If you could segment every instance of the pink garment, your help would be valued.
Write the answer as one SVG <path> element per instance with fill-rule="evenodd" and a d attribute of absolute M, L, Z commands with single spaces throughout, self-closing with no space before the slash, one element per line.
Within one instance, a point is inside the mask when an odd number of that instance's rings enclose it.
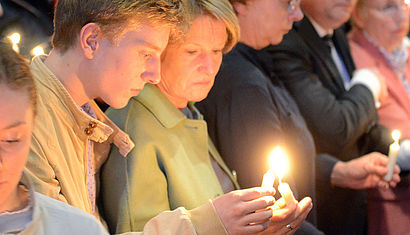
<path fill-rule="evenodd" d="M 364 68 L 376 68 L 385 78 L 388 91 L 388 97 L 382 101 L 381 106 L 378 110 L 379 118 L 380 118 L 379 122 L 392 130 L 396 129 L 400 130 L 402 134 L 402 138 L 410 139 L 410 97 L 405 88 L 402 82 L 376 47 L 371 44 L 359 30 L 353 29 L 348 36 L 351 52 L 357 69 Z M 403 73 L 410 84 L 410 61 L 407 61 L 407 65 Z"/>
<path fill-rule="evenodd" d="M 351 51 L 355 64 L 357 68 L 376 68 L 385 78 L 388 91 L 388 97 L 382 101 L 381 106 L 378 110 L 380 119 L 380 123 L 391 129 L 399 129 L 402 133 L 403 138 L 410 139 L 410 97 L 405 88 L 401 80 L 391 68 L 388 63 L 378 49 L 372 45 L 360 31 L 354 29 L 348 36 Z M 368 204 L 367 208 L 368 218 L 368 234 L 373 235 L 384 234 L 388 235 L 403 234 L 410 235 L 410 184 L 409 177 L 403 179 L 397 188 L 384 190 L 380 189 L 371 189 L 367 190 L 367 196 Z M 410 64 L 408 60 L 404 73 L 410 84 Z"/>

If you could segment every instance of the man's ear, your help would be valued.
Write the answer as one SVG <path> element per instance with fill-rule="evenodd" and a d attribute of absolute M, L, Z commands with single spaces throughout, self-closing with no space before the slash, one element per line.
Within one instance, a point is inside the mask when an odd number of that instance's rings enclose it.
<path fill-rule="evenodd" d="M 247 13 L 247 8 L 246 3 L 235 2 L 232 4 L 234 9 L 238 16 L 241 15 L 246 15 Z"/>
<path fill-rule="evenodd" d="M 352 11 L 352 15 L 351 17 L 353 21 L 353 23 L 357 28 L 362 29 L 363 29 L 364 26 L 366 21 L 367 16 L 366 12 L 363 11 L 365 10 L 358 7 L 357 7 Z"/>
<path fill-rule="evenodd" d="M 94 53 L 98 50 L 99 46 L 99 40 L 101 37 L 102 32 L 100 27 L 95 23 L 89 23 L 85 25 L 81 28 L 80 35 L 80 43 L 81 49 L 84 55 L 87 59 L 93 59 L 94 57 Z"/>

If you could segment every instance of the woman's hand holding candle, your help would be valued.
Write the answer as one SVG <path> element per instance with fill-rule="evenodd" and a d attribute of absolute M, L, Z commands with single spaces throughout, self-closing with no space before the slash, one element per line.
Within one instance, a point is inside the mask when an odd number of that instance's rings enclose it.
<path fill-rule="evenodd" d="M 306 218 L 313 206 L 311 198 L 307 197 L 303 199 L 298 203 L 295 199 L 292 191 L 287 183 L 282 182 L 282 179 L 288 167 L 287 160 L 283 151 L 277 146 L 272 152 L 269 157 L 270 164 L 271 168 L 263 175 L 262 188 L 273 188 L 273 185 L 276 175 L 279 181 L 278 189 L 282 197 L 271 207 L 272 211 L 272 217 L 269 222 L 266 230 L 257 234 L 292 234 L 296 231 Z"/>
<path fill-rule="evenodd" d="M 307 197 L 302 199 L 299 203 L 295 203 L 290 205 L 287 205 L 283 197 L 276 201 L 274 206 L 272 206 L 272 217 L 271 217 L 266 230 L 257 235 L 268 234 L 284 234 L 289 235 L 295 233 L 300 226 L 305 220 L 313 206 L 311 198 Z M 289 225 L 292 229 L 290 230 Z"/>
<path fill-rule="evenodd" d="M 269 207 L 273 205 L 275 201 L 274 197 L 275 191 L 273 187 L 269 188 L 256 187 L 247 189 L 233 191 L 223 195 L 213 200 L 212 202 L 219 217 L 229 234 L 251 234 L 263 231 L 267 228 L 267 224 L 272 216 L 272 211 Z"/>

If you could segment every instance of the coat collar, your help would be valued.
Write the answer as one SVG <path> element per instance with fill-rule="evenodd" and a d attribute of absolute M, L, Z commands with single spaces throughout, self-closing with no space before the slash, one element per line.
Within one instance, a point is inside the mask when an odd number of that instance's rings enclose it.
<path fill-rule="evenodd" d="M 108 141 L 115 144 L 120 149 L 121 153 L 125 156 L 129 153 L 134 146 L 134 144 L 126 133 L 122 131 L 105 115 L 94 101 L 90 101 L 90 104 L 94 111 L 97 117 L 97 119 L 92 118 L 87 114 L 79 109 L 79 108 L 63 85 L 58 79 L 47 67 L 43 62 L 46 56 L 39 56 L 34 58 L 31 65 L 31 69 L 36 71 L 40 75 L 36 77 L 36 82 L 40 83 L 55 93 L 57 98 L 66 109 L 66 110 L 71 117 L 74 123 L 73 128 L 78 137 L 84 140 L 87 138 L 97 143 L 102 143 Z"/>
<path fill-rule="evenodd" d="M 179 109 L 175 107 L 161 91 L 155 86 L 151 84 L 146 84 L 144 88 L 138 96 L 132 98 L 141 103 L 151 111 L 153 115 L 157 118 L 160 123 L 167 128 L 171 128 L 175 126 L 179 123 L 187 118 Z M 195 107 L 193 102 L 189 102 L 188 105 L 191 111 L 197 115 L 199 120 L 203 120 L 203 117 Z"/>
<path fill-rule="evenodd" d="M 22 175 L 21 180 L 21 184 L 23 184 L 29 191 L 29 198 L 31 206 L 33 211 L 32 220 L 28 226 L 25 230 L 21 232 L 22 235 L 26 235 L 33 234 L 40 230 L 41 217 L 41 213 L 37 199 L 29 177 L 27 176 L 25 172 L 23 172 Z"/>
<path fill-rule="evenodd" d="M 146 84 L 144 88 L 138 96 L 131 98 L 140 103 L 147 108 L 161 124 L 166 128 L 171 128 L 176 126 L 181 122 L 186 121 L 190 123 L 190 125 L 200 125 L 206 128 L 206 124 L 203 118 L 198 109 L 194 106 L 194 102 L 189 102 L 188 105 L 189 109 L 198 117 L 198 120 L 187 120 L 187 118 L 179 109 L 175 107 L 161 91 L 155 86 L 151 84 Z M 208 137 L 208 152 L 227 174 L 230 178 L 234 185 L 236 189 L 240 189 L 239 188 L 236 177 L 231 173 L 219 154 L 209 137 Z M 205 128 L 205 134 L 207 131 Z"/>

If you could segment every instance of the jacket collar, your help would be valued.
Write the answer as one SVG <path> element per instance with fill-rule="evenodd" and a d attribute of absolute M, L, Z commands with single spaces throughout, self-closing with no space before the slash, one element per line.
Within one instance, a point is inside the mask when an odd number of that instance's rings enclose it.
<path fill-rule="evenodd" d="M 33 234 L 37 233 L 40 229 L 41 217 L 41 213 L 37 199 L 36 199 L 34 190 L 30 181 L 30 178 L 23 171 L 22 175 L 21 182 L 25 182 L 24 185 L 29 191 L 29 197 L 30 203 L 33 209 L 32 220 L 25 230 L 21 232 L 22 235 L 26 235 Z"/>
<path fill-rule="evenodd" d="M 171 128 L 175 126 L 179 123 L 187 118 L 182 112 L 171 103 L 168 99 L 158 88 L 151 84 L 146 84 L 144 88 L 138 96 L 132 98 L 139 102 L 146 107 L 147 107 L 163 126 L 167 128 Z M 203 120 L 203 117 L 195 107 L 193 102 L 189 102 L 188 106 L 193 113 L 198 116 L 198 120 Z"/>
<path fill-rule="evenodd" d="M 56 96 L 72 117 L 74 122 L 73 129 L 79 138 L 84 139 L 90 138 L 89 139 L 97 143 L 102 143 L 108 141 L 116 145 L 124 156 L 129 153 L 134 146 L 134 144 L 126 133 L 122 131 L 105 115 L 94 101 L 90 101 L 90 104 L 94 111 L 97 117 L 97 120 L 91 117 L 79 109 L 77 105 L 63 85 L 58 79 L 46 66 L 43 62 L 46 56 L 39 56 L 34 58 L 31 65 L 31 69 L 36 71 L 36 72 L 41 75 L 36 77 L 36 81 L 51 90 Z"/>
<path fill-rule="evenodd" d="M 296 27 L 295 28 L 297 32 L 301 35 L 301 37 L 308 46 L 312 52 L 315 56 L 317 58 L 323 62 L 326 66 L 326 68 L 331 75 L 331 79 L 342 89 L 346 89 L 344 87 L 343 79 L 340 74 L 331 56 L 328 52 L 327 46 L 326 45 L 319 36 L 318 33 L 313 26 L 309 19 L 305 16 L 302 21 L 295 23 Z M 335 39 L 337 33 L 336 29 L 333 34 L 333 38 Z M 338 46 L 335 42 L 335 47 L 339 47 Z M 346 64 L 345 60 L 342 58 L 345 63 Z"/>

